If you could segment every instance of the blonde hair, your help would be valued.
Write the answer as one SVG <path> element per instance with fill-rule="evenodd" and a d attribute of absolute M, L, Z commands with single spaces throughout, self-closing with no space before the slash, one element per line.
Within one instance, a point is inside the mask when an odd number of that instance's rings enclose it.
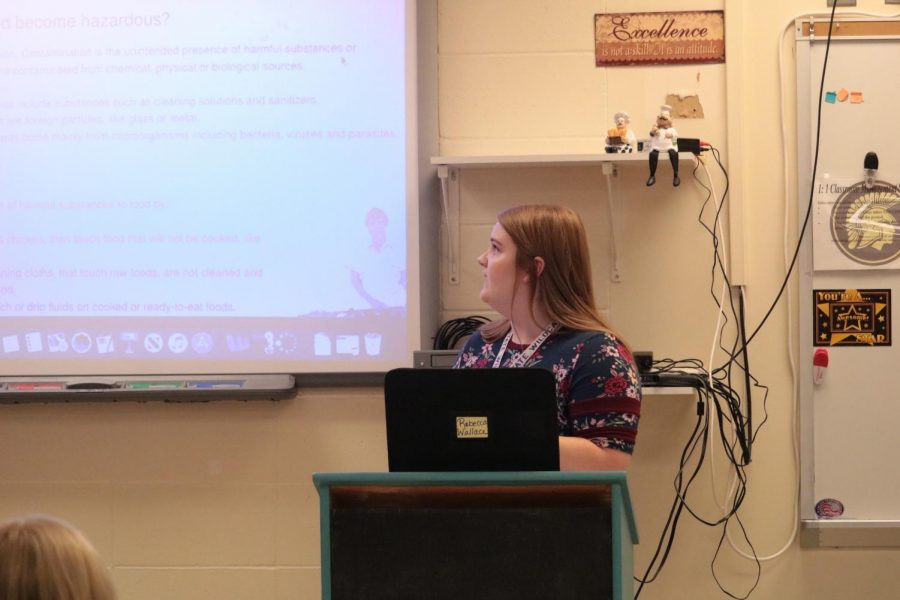
<path fill-rule="evenodd" d="M 41 515 L 33 515 L 25 517 L 16 518 L 0 523 L 0 597 L 4 600 L 116 600 L 115 592 L 103 562 L 89 541 L 76 529 L 63 520 Z"/>
<path fill-rule="evenodd" d="M 516 266 L 528 274 L 536 283 L 530 305 L 536 301 L 543 306 L 552 320 L 565 328 L 575 330 L 613 332 L 600 316 L 596 307 L 592 282 L 589 251 L 585 229 L 581 219 L 576 212 L 566 207 L 551 205 L 522 205 L 505 210 L 498 214 L 497 221 L 511 238 L 516 247 Z M 507 333 L 511 327 L 508 319 L 501 319 L 482 326 L 482 335 L 486 341 L 494 341 Z M 536 271 L 535 257 L 543 258 L 544 267 L 539 276 Z"/>

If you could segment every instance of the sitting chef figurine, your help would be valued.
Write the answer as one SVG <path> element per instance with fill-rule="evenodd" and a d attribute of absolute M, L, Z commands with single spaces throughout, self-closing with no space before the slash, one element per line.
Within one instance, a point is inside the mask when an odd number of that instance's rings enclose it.
<path fill-rule="evenodd" d="M 636 139 L 634 133 L 628 129 L 630 118 L 627 112 L 617 112 L 614 116 L 615 127 L 608 130 L 605 149 L 606 153 L 632 153 L 636 144 Z"/>
<path fill-rule="evenodd" d="M 678 170 L 677 131 L 672 126 L 672 120 L 670 115 L 671 107 L 667 105 L 662 105 L 655 125 L 650 132 L 650 147 L 649 160 L 650 176 L 646 183 L 647 186 L 653 186 L 656 181 L 655 175 L 660 151 L 667 151 L 674 173 L 673 186 L 680 186 L 680 180 Z"/>

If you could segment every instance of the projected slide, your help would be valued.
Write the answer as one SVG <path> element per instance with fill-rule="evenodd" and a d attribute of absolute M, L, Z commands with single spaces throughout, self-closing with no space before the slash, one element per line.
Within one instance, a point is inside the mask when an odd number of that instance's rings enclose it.
<path fill-rule="evenodd" d="M 41 360 L 71 361 L 77 371 L 154 370 L 153 360 L 183 360 L 187 371 L 207 371 L 233 360 L 255 371 L 270 371 L 272 363 L 296 364 L 299 370 L 333 370 L 327 363 L 344 361 L 341 370 L 370 370 L 364 363 L 407 361 L 406 142 L 405 17 L 403 0 L 295 0 L 160 2 L 7 0 L 0 7 L 0 363 L 41 374 Z"/>

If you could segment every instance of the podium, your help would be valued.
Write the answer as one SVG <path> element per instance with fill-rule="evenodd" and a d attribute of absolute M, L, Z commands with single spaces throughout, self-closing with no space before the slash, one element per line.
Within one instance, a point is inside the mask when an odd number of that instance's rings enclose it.
<path fill-rule="evenodd" d="M 624 472 L 455 472 L 451 473 L 318 473 L 312 476 L 320 498 L 322 598 L 326 600 L 400 600 L 562 599 L 633 600 L 633 546 L 638 538 Z"/>

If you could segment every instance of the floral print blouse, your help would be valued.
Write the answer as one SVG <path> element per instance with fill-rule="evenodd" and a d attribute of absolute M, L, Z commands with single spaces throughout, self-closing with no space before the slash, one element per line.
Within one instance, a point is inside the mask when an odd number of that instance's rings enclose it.
<path fill-rule="evenodd" d="M 563 329 L 551 334 L 523 366 L 542 368 L 550 371 L 555 375 L 558 412 L 559 435 L 584 437 L 602 448 L 609 448 L 633 453 L 640 413 L 641 397 L 641 386 L 637 368 L 628 349 L 610 333 L 597 331 L 576 331 Z M 491 368 L 502 344 L 502 338 L 490 343 L 483 339 L 479 331 L 470 337 L 458 357 L 454 368 Z M 510 342 L 499 366 L 507 367 L 527 346 Z"/>

